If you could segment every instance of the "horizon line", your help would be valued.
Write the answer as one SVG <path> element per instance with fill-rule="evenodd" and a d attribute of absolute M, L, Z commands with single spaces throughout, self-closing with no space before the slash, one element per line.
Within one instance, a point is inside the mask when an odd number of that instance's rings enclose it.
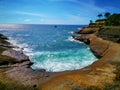
<path fill-rule="evenodd" d="M 6 24 L 13 25 L 89 25 L 87 24 L 23 24 L 13 23 L 15 24 L 9 23 L 0 23 L 0 25 L 8 25 Z"/>

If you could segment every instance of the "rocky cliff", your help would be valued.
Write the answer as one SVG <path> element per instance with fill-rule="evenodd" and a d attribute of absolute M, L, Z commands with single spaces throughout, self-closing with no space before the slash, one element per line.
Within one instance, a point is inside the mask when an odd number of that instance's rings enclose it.
<path fill-rule="evenodd" d="M 24 54 L 22 50 L 18 47 L 14 46 L 7 41 L 8 39 L 8 38 L 1 34 L 0 35 L 0 90 L 38 90 L 38 88 L 39 82 L 43 81 L 41 79 L 45 77 L 46 77 L 47 73 L 47 72 L 44 71 L 46 70 L 42 70 L 36 71 L 32 70 L 30 67 L 32 64 L 32 62 L 30 62 L 29 57 Z"/>

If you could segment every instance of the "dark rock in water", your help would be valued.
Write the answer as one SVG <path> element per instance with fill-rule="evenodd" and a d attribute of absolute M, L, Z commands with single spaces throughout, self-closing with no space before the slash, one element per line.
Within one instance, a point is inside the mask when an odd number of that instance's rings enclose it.
<path fill-rule="evenodd" d="M 72 38 L 73 38 L 77 37 L 73 35 Z"/>

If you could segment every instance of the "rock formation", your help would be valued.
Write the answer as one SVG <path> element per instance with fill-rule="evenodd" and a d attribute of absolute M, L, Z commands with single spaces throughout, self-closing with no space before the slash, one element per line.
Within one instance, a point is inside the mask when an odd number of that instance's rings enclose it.
<path fill-rule="evenodd" d="M 30 58 L 28 56 L 24 55 L 23 51 L 21 50 L 17 51 L 13 49 L 9 49 L 4 51 L 3 50 L 2 55 L 5 55 L 16 59 L 16 61 L 21 62 L 25 60 L 28 60 Z"/>

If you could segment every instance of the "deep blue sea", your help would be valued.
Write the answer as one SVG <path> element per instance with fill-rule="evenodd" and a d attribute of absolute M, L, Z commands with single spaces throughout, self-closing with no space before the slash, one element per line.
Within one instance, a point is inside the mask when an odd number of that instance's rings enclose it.
<path fill-rule="evenodd" d="M 57 25 L 57 27 L 56 27 L 53 25 L 27 25 L 1 24 L 0 27 L 0 33 L 1 33 L 9 37 L 11 43 L 18 46 L 22 48 L 24 48 L 24 53 L 28 55 L 29 56 L 31 61 L 35 63 L 31 66 L 34 69 L 45 69 L 48 71 L 56 72 L 59 71 L 70 70 L 79 69 L 89 65 L 98 59 L 91 53 L 88 46 L 82 43 L 77 42 L 71 38 L 75 34 L 71 33 L 75 31 L 79 28 L 81 28 L 84 26 L 82 25 Z"/>

